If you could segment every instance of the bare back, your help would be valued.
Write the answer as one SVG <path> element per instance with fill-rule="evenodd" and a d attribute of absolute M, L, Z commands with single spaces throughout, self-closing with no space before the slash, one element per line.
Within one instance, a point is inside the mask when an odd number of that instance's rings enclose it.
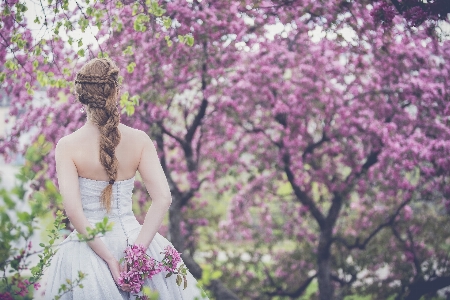
<path fill-rule="evenodd" d="M 100 133 L 97 127 L 91 124 L 86 124 L 73 133 L 66 136 L 67 142 L 70 146 L 70 155 L 77 168 L 78 175 L 85 178 L 104 181 L 109 181 L 108 175 L 100 161 L 99 154 L 99 147 Z M 129 179 L 135 175 L 139 165 L 142 151 L 144 145 L 141 134 L 139 136 L 139 130 L 129 127 L 119 122 L 118 128 L 121 134 L 121 139 L 115 150 L 115 155 L 119 162 L 118 166 L 117 181 Z"/>
<path fill-rule="evenodd" d="M 82 211 L 81 203 L 79 198 L 80 194 L 78 186 L 72 183 L 78 182 L 78 176 L 90 179 L 102 181 L 109 181 L 108 176 L 99 158 L 99 144 L 100 132 L 96 125 L 87 121 L 86 124 L 73 133 L 62 137 L 58 142 L 55 149 L 55 158 L 59 189 L 64 199 L 66 211 L 75 210 Z M 148 192 L 153 200 L 166 202 L 166 200 L 171 202 L 171 194 L 169 185 L 160 161 L 154 144 L 148 135 L 143 131 L 129 127 L 119 123 L 118 128 L 121 134 L 121 139 L 115 150 L 115 155 L 118 160 L 118 169 L 115 181 L 120 181 L 130 179 L 138 172 Z M 69 203 L 74 203 L 75 207 L 68 207 Z"/>

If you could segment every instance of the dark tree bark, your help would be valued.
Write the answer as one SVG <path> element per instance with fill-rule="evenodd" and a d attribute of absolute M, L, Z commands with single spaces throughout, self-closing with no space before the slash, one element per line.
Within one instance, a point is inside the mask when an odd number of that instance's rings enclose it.
<path fill-rule="evenodd" d="M 330 251 L 332 243 L 332 228 L 334 227 L 327 225 L 320 233 L 318 249 L 317 255 L 318 275 L 318 282 L 321 300 L 330 300 L 334 298 L 334 289 L 333 284 L 331 278 L 331 255 Z"/>
<path fill-rule="evenodd" d="M 437 292 L 437 291 L 450 285 L 450 276 L 443 277 L 439 277 L 428 281 L 421 279 L 412 283 L 409 287 L 409 294 L 405 298 L 405 300 L 419 300 L 423 296 L 432 293 Z"/>

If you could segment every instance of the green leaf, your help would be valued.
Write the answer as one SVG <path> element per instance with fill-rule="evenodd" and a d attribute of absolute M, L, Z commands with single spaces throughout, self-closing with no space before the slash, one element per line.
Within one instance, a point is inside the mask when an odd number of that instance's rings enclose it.
<path fill-rule="evenodd" d="M 72 22 L 71 22 L 68 20 L 66 20 L 64 24 L 64 25 L 67 29 L 68 30 L 72 30 L 73 28 Z"/>
<path fill-rule="evenodd" d="M 77 53 L 79 56 L 84 57 L 85 53 L 84 49 L 80 49 Z"/>
<path fill-rule="evenodd" d="M 130 103 L 131 101 L 133 105 L 139 105 L 139 95 L 135 95 L 130 98 Z"/>
<path fill-rule="evenodd" d="M 185 37 L 187 45 L 189 46 L 193 46 L 194 42 L 194 37 L 190 35 L 186 35 Z"/>
<path fill-rule="evenodd" d="M 132 106 L 127 106 L 126 108 L 126 112 L 128 116 L 130 116 L 134 114 L 135 108 Z"/>
<path fill-rule="evenodd" d="M 128 63 L 127 70 L 129 73 L 133 73 L 134 69 L 136 65 L 136 64 L 135 62 L 131 62 L 129 65 Z"/>
<path fill-rule="evenodd" d="M 105 58 L 109 57 L 109 56 L 107 52 L 102 52 L 101 50 L 98 54 L 98 58 Z"/>
<path fill-rule="evenodd" d="M 215 270 L 211 275 L 211 279 L 217 279 L 221 277 L 222 276 L 222 272 L 219 270 Z"/>
<path fill-rule="evenodd" d="M 134 30 L 136 31 L 145 32 L 147 28 L 144 24 L 150 21 L 149 16 L 146 15 L 141 13 L 142 14 L 137 15 L 135 20 L 134 23 Z"/>
<path fill-rule="evenodd" d="M 32 219 L 31 215 L 27 212 L 17 212 L 17 216 L 19 220 L 19 221 L 23 222 L 27 222 L 31 220 Z"/>
<path fill-rule="evenodd" d="M 89 21 L 87 19 L 81 18 L 78 22 L 79 26 L 80 26 L 83 33 L 85 32 L 85 30 L 88 26 L 89 25 Z"/>
<path fill-rule="evenodd" d="M 6 5 L 3 11 L 3 15 L 5 16 L 9 16 L 11 13 L 10 9 L 8 5 Z"/>
<path fill-rule="evenodd" d="M 165 29 L 169 29 L 170 28 L 172 24 L 172 20 L 169 17 L 165 16 L 163 18 L 163 25 L 167 28 Z"/>
<path fill-rule="evenodd" d="M 133 55 L 134 52 L 132 46 L 128 46 L 123 52 L 124 55 Z"/>
<path fill-rule="evenodd" d="M 39 56 L 41 54 L 42 50 L 39 46 L 37 46 L 34 51 L 34 55 Z"/>
<path fill-rule="evenodd" d="M 27 91 L 27 92 L 29 95 L 33 95 L 34 94 L 34 90 L 33 92 L 32 87 L 30 83 L 28 82 L 25 83 L 25 87 Z"/>
<path fill-rule="evenodd" d="M 12 61 L 11 60 L 7 60 L 4 65 L 5 65 L 5 67 L 11 70 L 13 70 L 13 71 L 18 69 L 18 65 Z"/>

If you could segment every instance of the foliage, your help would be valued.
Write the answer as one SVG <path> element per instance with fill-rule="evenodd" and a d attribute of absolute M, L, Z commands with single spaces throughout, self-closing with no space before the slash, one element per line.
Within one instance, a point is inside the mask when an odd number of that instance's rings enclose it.
<path fill-rule="evenodd" d="M 25 164 L 20 169 L 16 177 L 19 181 L 11 191 L 1 188 L 0 193 L 2 203 L 0 207 L 0 255 L 1 288 L 0 297 L 10 298 L 31 299 L 33 292 L 32 286 L 37 290 L 41 287 L 39 282 L 43 275 L 45 270 L 50 264 L 52 258 L 56 253 L 55 243 L 61 238 L 61 232 L 66 226 L 64 221 L 65 217 L 61 210 L 56 211 L 51 228 L 47 230 L 48 241 L 39 243 L 40 249 L 33 250 L 33 246 L 31 240 L 39 229 L 38 223 L 40 218 L 48 215 L 47 205 L 53 201 L 60 203 L 61 196 L 50 180 L 46 181 L 46 189 L 42 191 L 33 191 L 29 195 L 28 188 L 33 180 L 43 175 L 33 167 L 49 152 L 49 146 L 41 135 L 36 143 L 27 149 Z M 93 229 L 88 228 L 89 236 L 81 236 L 80 242 L 89 240 L 100 234 L 104 234 L 111 229 L 112 224 L 108 223 L 108 219 L 104 219 L 103 222 L 97 223 Z M 67 285 L 60 286 L 59 297 L 77 287 L 82 288 L 81 282 L 86 274 L 80 272 L 75 280 L 67 279 Z M 35 256 L 39 256 L 39 261 L 33 265 L 30 260 Z"/>

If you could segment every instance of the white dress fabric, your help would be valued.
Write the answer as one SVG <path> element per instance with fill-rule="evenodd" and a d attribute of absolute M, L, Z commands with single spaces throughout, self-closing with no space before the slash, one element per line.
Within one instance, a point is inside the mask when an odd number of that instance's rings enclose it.
<path fill-rule="evenodd" d="M 125 292 L 117 287 L 106 262 L 95 253 L 86 242 L 78 241 L 76 229 L 61 243 L 57 247 L 58 251 L 52 259 L 48 272 L 48 281 L 45 295 L 45 299 L 53 299 L 57 294 L 62 283 L 67 285 L 66 278 L 75 281 L 78 277 L 78 271 L 82 271 L 86 276 L 82 281 L 83 288 L 75 287 L 73 291 L 63 294 L 60 299 L 90 300 L 99 299 L 133 299 L 137 298 L 131 293 Z M 109 184 L 108 182 L 79 177 L 79 185 L 84 213 L 92 225 L 103 220 L 106 215 L 114 223 L 113 230 L 100 237 L 109 249 L 118 260 L 124 256 L 124 250 L 127 246 L 127 238 L 129 246 L 133 244 L 139 233 L 142 226 L 137 221 L 132 210 L 132 193 L 135 177 L 125 180 L 114 182 L 111 211 L 108 215 L 100 203 L 100 195 L 103 189 Z M 162 271 L 145 281 L 145 285 L 158 292 L 161 300 L 183 299 L 184 300 L 207 299 L 192 274 L 188 271 L 187 277 L 188 285 L 183 291 L 183 282 L 179 287 L 176 282 L 176 274 L 165 279 L 166 271 Z M 164 257 L 161 253 L 166 245 L 172 245 L 167 239 L 157 232 L 147 250 L 149 256 L 161 261 Z"/>

